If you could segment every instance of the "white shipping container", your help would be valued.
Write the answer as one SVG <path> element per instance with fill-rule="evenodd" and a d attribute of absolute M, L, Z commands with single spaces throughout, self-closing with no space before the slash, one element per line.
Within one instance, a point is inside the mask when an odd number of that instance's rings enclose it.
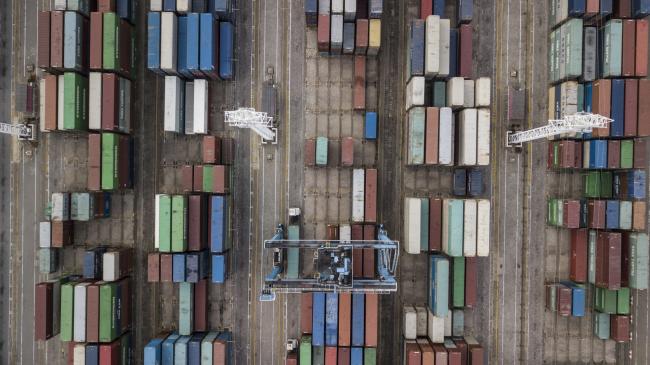
<path fill-rule="evenodd" d="M 115 251 L 110 251 L 104 253 L 102 257 L 102 263 L 103 267 L 102 280 L 107 281 L 114 281 L 118 279 L 119 273 L 119 263 L 120 259 L 119 252 Z"/>
<path fill-rule="evenodd" d="M 41 132 L 45 132 L 45 126 L 46 116 L 45 107 L 46 93 L 45 91 L 46 87 L 46 83 L 44 78 L 39 79 L 39 128 Z"/>
<path fill-rule="evenodd" d="M 185 100 L 184 117 L 184 133 L 188 135 L 193 134 L 194 130 L 193 126 L 194 114 L 194 82 L 187 81 L 185 84 L 185 95 L 184 102 Z"/>
<path fill-rule="evenodd" d="M 344 9 L 344 1 L 342 0 L 331 0 L 331 13 L 334 14 L 342 14 Z"/>
<path fill-rule="evenodd" d="M 160 245 L 160 238 L 159 234 L 160 224 L 160 197 L 166 195 L 164 194 L 156 194 L 155 197 L 155 212 L 154 241 L 154 245 L 155 249 L 159 249 Z"/>
<path fill-rule="evenodd" d="M 339 227 L 339 239 L 343 241 L 347 241 L 351 240 L 351 228 L 350 224 L 341 224 Z"/>
<path fill-rule="evenodd" d="M 477 201 L 473 199 L 468 199 L 464 201 L 463 239 L 463 256 L 468 257 L 476 256 L 477 246 Z"/>
<path fill-rule="evenodd" d="M 345 0 L 344 9 L 344 20 L 347 21 L 355 21 L 356 15 L 356 4 L 357 0 Z"/>
<path fill-rule="evenodd" d="M 475 89 L 475 81 L 473 80 L 464 80 L 464 94 L 463 98 L 464 100 L 463 107 L 466 108 L 473 108 L 474 106 Z"/>
<path fill-rule="evenodd" d="M 343 16 L 339 14 L 331 15 L 331 19 L 330 38 L 331 48 L 341 49 L 343 40 Z"/>
<path fill-rule="evenodd" d="M 93 217 L 93 213 L 94 203 L 90 194 L 88 193 L 71 193 L 71 220 L 80 221 L 88 221 Z"/>
<path fill-rule="evenodd" d="M 182 117 L 181 112 L 182 92 L 183 82 L 179 77 L 173 76 L 165 76 L 165 104 L 164 109 L 164 131 L 180 133 L 182 132 Z"/>
<path fill-rule="evenodd" d="M 353 179 L 352 202 L 352 222 L 363 222 L 364 220 L 365 189 L 365 169 L 353 169 Z"/>
<path fill-rule="evenodd" d="M 451 108 L 444 107 L 439 110 L 439 152 L 438 156 L 440 165 L 453 165 L 454 161 L 454 131 L 453 114 Z"/>
<path fill-rule="evenodd" d="M 175 74 L 177 65 L 177 18 L 174 12 L 161 12 L 161 31 L 160 38 L 161 36 L 160 59 L 160 68 L 165 72 L 171 74 Z"/>
<path fill-rule="evenodd" d="M 127 133 L 131 133 L 131 81 L 125 78 L 120 77 L 121 90 L 120 91 L 120 128 L 122 132 Z"/>
<path fill-rule="evenodd" d="M 464 109 L 460 112 L 459 121 L 459 148 L 458 165 L 465 166 L 476 165 L 477 145 L 477 109 L 470 108 L 472 109 Z"/>
<path fill-rule="evenodd" d="M 447 105 L 448 107 L 457 108 L 463 107 L 464 103 L 464 79 L 461 77 L 451 77 L 447 82 L 447 94 L 446 92 Z"/>
<path fill-rule="evenodd" d="M 70 193 L 52 193 L 51 198 L 52 209 L 51 210 L 51 219 L 55 221 L 68 221 L 70 218 Z"/>
<path fill-rule="evenodd" d="M 443 343 L 445 334 L 445 319 L 434 315 L 429 308 L 427 308 L 428 316 L 428 336 L 429 340 L 433 343 Z"/>
<path fill-rule="evenodd" d="M 440 65 L 440 17 L 437 15 L 429 15 L 426 19 L 425 28 L 426 26 L 425 35 L 425 77 L 431 78 L 438 74 Z"/>
<path fill-rule="evenodd" d="M 485 108 L 481 108 L 483 109 L 478 109 L 477 118 L 477 165 L 484 166 L 489 165 L 490 161 L 490 129 L 491 121 L 490 110 Z"/>
<path fill-rule="evenodd" d="M 179 13 L 186 13 L 190 11 L 190 0 L 176 0 L 176 11 Z"/>
<path fill-rule="evenodd" d="M 162 11 L 163 0 L 150 0 L 150 11 L 154 12 L 158 12 Z"/>
<path fill-rule="evenodd" d="M 47 248 L 51 247 L 51 222 L 40 222 L 39 225 L 39 247 L 42 248 Z"/>
<path fill-rule="evenodd" d="M 86 363 L 86 347 L 85 349 L 86 344 L 84 343 L 78 343 L 74 345 L 73 352 L 72 357 L 73 355 L 73 365 L 85 365 Z"/>
<path fill-rule="evenodd" d="M 57 130 L 64 130 L 64 94 L 65 96 L 64 87 L 64 75 L 59 75 L 57 78 Z"/>
<path fill-rule="evenodd" d="M 475 89 L 476 93 L 475 98 L 475 107 L 489 107 L 491 102 L 491 82 L 490 78 L 486 77 L 480 77 L 475 82 Z"/>
<path fill-rule="evenodd" d="M 86 338 L 86 299 L 87 287 L 90 283 L 81 283 L 74 286 L 74 306 L 73 310 L 74 314 L 73 325 L 73 338 L 75 342 L 85 342 Z"/>
<path fill-rule="evenodd" d="M 450 67 L 450 33 L 451 25 L 449 19 L 440 19 L 440 42 L 439 40 L 440 48 L 439 52 L 440 58 L 438 76 L 445 76 L 449 75 Z"/>
<path fill-rule="evenodd" d="M 406 197 L 404 205 L 404 242 L 405 251 L 410 254 L 420 254 L 421 214 L 421 199 L 417 198 Z"/>
<path fill-rule="evenodd" d="M 193 95 L 194 100 L 193 109 L 193 134 L 206 134 L 208 131 L 209 116 L 208 105 L 209 105 L 208 92 L 209 84 L 207 80 L 203 79 L 196 79 L 193 84 L 194 88 Z"/>
<path fill-rule="evenodd" d="M 555 115 L 555 87 L 553 86 L 549 88 L 548 95 L 548 114 L 547 118 L 550 120 L 555 119 L 557 119 Z"/>
<path fill-rule="evenodd" d="M 490 201 L 486 199 L 479 199 L 477 203 L 477 230 L 476 234 L 477 244 L 477 256 L 489 256 L 490 226 Z"/>
<path fill-rule="evenodd" d="M 55 0 L 54 3 L 54 9 L 52 10 L 67 10 L 67 0 Z"/>
<path fill-rule="evenodd" d="M 409 305 L 405 305 L 403 308 L 403 313 L 404 329 L 403 327 L 404 334 L 404 338 L 408 340 L 415 340 L 417 337 L 417 314 L 413 306 Z"/>
<path fill-rule="evenodd" d="M 444 336 L 447 337 L 452 336 L 452 312 L 450 309 L 444 319 Z"/>
<path fill-rule="evenodd" d="M 442 217 L 441 221 L 442 229 L 442 251 L 446 253 L 449 252 L 449 243 L 448 245 L 449 237 L 448 239 L 449 233 L 449 211 L 450 199 L 443 199 L 442 206 Z"/>
<path fill-rule="evenodd" d="M 578 93 L 578 83 L 574 81 L 568 81 L 560 84 L 560 93 L 561 97 L 560 104 L 560 116 L 563 117 L 567 115 L 571 115 L 577 113 Z M 570 137 L 576 134 L 574 132 L 570 133 Z"/>
<path fill-rule="evenodd" d="M 321 15 L 329 15 L 330 13 L 331 8 L 330 7 L 330 1 L 318 1 L 318 14 Z"/>
<path fill-rule="evenodd" d="M 89 130 L 101 130 L 101 121 L 102 91 L 102 74 L 99 72 L 89 72 L 89 93 L 88 126 Z"/>
<path fill-rule="evenodd" d="M 568 0 L 556 0 L 555 5 L 556 3 L 556 10 L 555 14 L 556 18 L 555 19 L 555 23 L 557 24 L 568 18 Z"/>
<path fill-rule="evenodd" d="M 417 317 L 417 337 L 426 337 L 427 335 L 427 311 L 426 307 L 420 307 L 416 306 L 415 308 Z"/>
<path fill-rule="evenodd" d="M 406 95 L 406 110 L 408 110 L 414 106 L 423 106 L 425 103 L 425 78 L 420 76 L 412 77 L 407 84 Z"/>

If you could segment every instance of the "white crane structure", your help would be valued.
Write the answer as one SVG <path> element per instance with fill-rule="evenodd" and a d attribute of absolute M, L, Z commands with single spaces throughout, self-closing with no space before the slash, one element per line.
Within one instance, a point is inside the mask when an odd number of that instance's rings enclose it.
<path fill-rule="evenodd" d="M 252 108 L 240 108 L 233 111 L 225 111 L 225 123 L 231 126 L 241 128 L 249 128 L 259 135 L 263 140 L 272 141 L 275 139 L 275 132 L 271 129 L 273 118 L 267 115 L 267 113 L 254 111 L 256 110 Z"/>
<path fill-rule="evenodd" d="M 581 112 L 567 115 L 562 119 L 548 121 L 548 125 L 524 131 L 513 132 L 508 130 L 506 137 L 506 147 L 520 146 L 521 143 L 535 140 L 565 133 L 580 132 L 587 133 L 591 132 L 593 128 L 602 128 L 607 127 L 608 123 L 612 123 L 612 119 L 596 114 Z"/>
<path fill-rule="evenodd" d="M 22 140 L 35 140 L 34 125 L 32 124 L 19 124 L 1 123 L 0 121 L 0 133 L 15 136 Z"/>

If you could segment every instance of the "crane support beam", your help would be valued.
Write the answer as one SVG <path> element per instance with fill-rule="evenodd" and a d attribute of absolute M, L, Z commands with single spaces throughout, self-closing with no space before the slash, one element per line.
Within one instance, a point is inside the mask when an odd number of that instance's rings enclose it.
<path fill-rule="evenodd" d="M 9 135 L 16 136 L 20 139 L 29 140 L 35 140 L 34 125 L 32 124 L 18 124 L 0 123 L 0 133 Z"/>
<path fill-rule="evenodd" d="M 565 116 L 564 119 L 554 120 L 549 120 L 548 125 L 524 131 L 515 132 L 508 131 L 506 137 L 506 147 L 510 147 L 520 145 L 521 143 L 566 133 L 580 132 L 587 133 L 591 132 L 593 128 L 605 128 L 608 124 L 612 122 L 612 119 L 596 114 L 580 112 L 575 114 Z"/>

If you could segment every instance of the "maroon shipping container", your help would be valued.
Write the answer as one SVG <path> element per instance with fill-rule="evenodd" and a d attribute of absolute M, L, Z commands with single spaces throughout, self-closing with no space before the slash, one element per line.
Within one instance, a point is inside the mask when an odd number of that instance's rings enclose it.
<path fill-rule="evenodd" d="M 620 168 L 620 140 L 609 140 L 607 148 L 607 167 L 613 169 Z"/>
<path fill-rule="evenodd" d="M 347 167 L 352 166 L 354 161 L 354 139 L 351 137 L 343 137 L 341 144 L 341 165 Z"/>
<path fill-rule="evenodd" d="M 589 228 L 596 229 L 605 229 L 605 222 L 606 202 L 599 200 L 590 200 L 588 203 L 588 224 Z"/>
<path fill-rule="evenodd" d="M 560 316 L 571 316 L 572 296 L 572 292 L 571 288 L 565 286 L 560 284 L 561 285 L 557 285 L 557 310 Z"/>
<path fill-rule="evenodd" d="M 87 286 L 86 321 L 86 342 L 99 342 L 99 296 L 100 286 L 94 283 Z"/>
<path fill-rule="evenodd" d="M 469 353 L 469 365 L 483 365 L 484 363 L 484 348 L 479 345 L 473 345 L 475 346 L 470 346 Z"/>
<path fill-rule="evenodd" d="M 338 346 L 351 346 L 351 323 L 352 319 L 351 315 L 352 307 L 352 298 L 350 293 L 340 293 L 339 296 L 338 321 Z"/>
<path fill-rule="evenodd" d="M 630 341 L 630 317 L 626 315 L 610 315 L 610 337 L 615 341 L 621 343 Z"/>
<path fill-rule="evenodd" d="M 221 164 L 226 165 L 233 165 L 235 158 L 235 149 L 236 147 L 233 138 L 221 138 Z"/>
<path fill-rule="evenodd" d="M 635 76 L 635 60 L 636 56 L 635 51 L 635 45 L 636 41 L 635 37 L 636 27 L 636 21 L 631 19 L 627 19 L 622 21 L 622 69 L 622 76 L 626 77 Z M 617 3 L 624 3 L 627 1 L 624 0 Z"/>
<path fill-rule="evenodd" d="M 468 346 L 465 340 L 461 338 L 453 338 L 452 340 L 456 346 L 459 351 L 460 349 L 461 355 L 461 360 L 462 364 L 467 364 L 468 356 Z"/>
<path fill-rule="evenodd" d="M 53 332 L 53 283 L 44 282 L 36 284 L 35 289 L 35 301 L 34 314 L 35 321 L 34 338 L 38 341 L 45 341 L 54 335 Z"/>
<path fill-rule="evenodd" d="M 627 233 L 622 233 L 621 238 L 621 287 L 629 287 L 629 274 L 630 256 L 629 233 L 625 232 Z"/>
<path fill-rule="evenodd" d="M 116 10 L 115 4 L 115 0 L 97 0 L 97 10 L 100 12 L 115 12 Z"/>
<path fill-rule="evenodd" d="M 73 243 L 73 221 L 51 221 L 51 246 L 55 248 L 60 248 L 69 245 Z"/>
<path fill-rule="evenodd" d="M 338 365 L 350 365 L 350 348 L 348 347 L 339 347 L 338 350 Z"/>
<path fill-rule="evenodd" d="M 319 52 L 328 53 L 329 51 L 330 29 L 330 15 L 318 15 L 317 36 L 317 40 L 318 48 Z"/>
<path fill-rule="evenodd" d="M 304 145 L 304 160 L 305 166 L 314 166 L 315 164 L 315 154 L 316 152 L 315 139 L 311 138 L 312 139 L 306 139 Z"/>
<path fill-rule="evenodd" d="M 367 18 L 360 19 L 358 18 L 356 22 L 356 35 L 355 54 L 360 55 L 366 55 L 368 46 L 369 26 L 369 22 Z M 357 6 L 357 16 L 359 13 L 359 9 Z"/>
<path fill-rule="evenodd" d="M 148 254 L 148 269 L 147 282 L 160 282 L 160 253 L 154 252 Z"/>
<path fill-rule="evenodd" d="M 119 95 L 118 78 L 116 74 L 112 73 L 102 73 L 102 91 L 101 124 L 102 130 L 109 131 L 116 130 L 118 126 L 119 106 Z"/>
<path fill-rule="evenodd" d="M 356 3 L 357 3 L 356 12 L 356 19 L 368 19 L 368 1 L 370 0 L 357 0 Z"/>
<path fill-rule="evenodd" d="M 329 240 L 338 240 L 339 238 L 339 226 L 336 224 L 328 224 L 326 230 L 326 239 Z"/>
<path fill-rule="evenodd" d="M 187 235 L 188 251 L 199 251 L 205 248 L 207 244 L 207 231 L 208 203 L 206 195 L 190 195 L 188 201 L 188 228 Z"/>
<path fill-rule="evenodd" d="M 58 86 L 58 79 L 56 75 L 46 74 L 44 75 L 45 87 L 45 97 L 44 104 L 45 115 L 40 117 L 44 120 L 44 129 L 47 130 L 52 130 L 52 131 L 57 129 L 57 108 Z"/>
<path fill-rule="evenodd" d="M 377 220 L 377 169 L 365 169 L 365 195 L 364 216 L 365 222 L 370 222 L 375 223 Z"/>
<path fill-rule="evenodd" d="M 571 248 L 570 271 L 570 279 L 575 282 L 584 283 L 587 279 L 588 246 L 588 229 L 573 229 L 571 232 Z"/>
<path fill-rule="evenodd" d="M 208 164 L 217 164 L 221 163 L 221 139 L 217 136 L 208 135 L 203 137 L 202 144 L 202 155 L 203 163 Z"/>
<path fill-rule="evenodd" d="M 74 359 L 72 355 L 74 351 L 74 348 L 76 344 L 76 342 L 72 341 L 70 342 L 68 342 L 68 354 L 72 354 L 71 355 L 67 357 L 67 364 L 70 365 L 74 365 L 73 362 Z M 104 364 L 99 364 L 102 365 Z"/>
<path fill-rule="evenodd" d="M 631 137 L 636 136 L 637 132 L 637 122 L 638 100 L 638 79 L 625 79 L 625 96 L 624 119 L 624 135 L 627 137 Z"/>
<path fill-rule="evenodd" d="M 461 351 L 457 348 L 453 347 L 449 347 L 449 348 L 445 346 L 446 349 L 448 353 L 448 365 L 463 365 L 462 362 L 462 356 Z"/>
<path fill-rule="evenodd" d="M 219 194 L 225 194 L 229 193 L 230 185 L 230 171 L 229 166 L 223 165 L 215 165 L 212 170 L 213 174 L 213 184 L 212 191 Z"/>
<path fill-rule="evenodd" d="M 363 277 L 363 249 L 359 248 L 354 248 L 353 251 L 352 266 L 353 264 L 353 278 L 359 278 Z M 355 240 L 359 241 L 363 240 L 363 225 L 359 224 L 351 224 L 351 240 Z"/>
<path fill-rule="evenodd" d="M 125 19 L 120 19 L 119 24 L 119 45 L 118 43 L 119 51 L 119 69 L 122 74 L 127 77 L 131 77 L 132 53 L 132 46 L 133 40 L 132 36 L 133 30 L 131 25 Z"/>
<path fill-rule="evenodd" d="M 576 157 L 575 159 L 576 146 L 575 148 L 576 141 L 567 140 L 565 141 L 561 141 L 560 143 L 561 159 L 560 163 L 563 168 L 576 168 L 575 163 Z"/>
<path fill-rule="evenodd" d="M 101 190 L 101 134 L 88 134 L 88 177 L 87 186 L 90 191 L 97 191 Z"/>
<path fill-rule="evenodd" d="M 298 358 L 296 353 L 294 352 L 287 354 L 285 365 L 298 365 Z"/>
<path fill-rule="evenodd" d="M 592 97 L 592 113 L 601 115 L 610 118 L 611 116 L 611 80 L 607 79 L 601 79 L 593 82 Z M 594 128 L 592 134 L 593 137 L 605 137 L 609 136 L 609 123 L 608 126 L 604 128 Z"/>
<path fill-rule="evenodd" d="M 614 17 L 619 18 L 630 18 L 632 14 L 631 9 L 631 4 L 632 0 L 618 0 L 613 2 L 614 4 Z"/>
<path fill-rule="evenodd" d="M 160 282 L 172 282 L 172 258 L 173 258 L 172 254 L 161 254 L 160 259 Z"/>
<path fill-rule="evenodd" d="M 465 257 L 465 307 L 472 308 L 476 307 L 477 300 L 478 282 L 478 278 L 477 257 Z"/>
<path fill-rule="evenodd" d="M 634 139 L 634 145 L 633 152 L 634 158 L 633 167 L 636 169 L 644 169 L 647 164 L 646 155 L 646 139 Z"/>
<path fill-rule="evenodd" d="M 616 290 L 620 289 L 621 285 L 621 233 L 613 232 L 598 232 L 597 238 L 596 261 L 596 286 L 612 290 Z"/>
<path fill-rule="evenodd" d="M 431 345 L 435 355 L 435 364 L 448 364 L 448 359 L 449 357 L 444 345 L 440 344 L 433 344 Z"/>
<path fill-rule="evenodd" d="M 363 277 L 368 278 L 375 278 L 375 250 L 371 248 L 363 248 Z M 369 224 L 363 225 L 363 240 L 375 240 L 376 238 L 375 225 Z"/>
<path fill-rule="evenodd" d="M 638 112 L 637 116 L 638 120 L 638 136 L 643 137 L 650 136 L 650 103 L 644 101 L 650 100 L 650 79 L 640 79 L 638 87 L 638 100 L 643 102 L 638 102 Z"/>
<path fill-rule="evenodd" d="M 432 15 L 433 11 L 432 7 L 433 3 L 432 0 L 421 0 L 420 3 L 420 19 L 425 20 L 426 20 L 427 16 Z"/>
<path fill-rule="evenodd" d="M 193 191 L 194 186 L 193 175 L 193 171 L 194 169 L 192 165 L 186 165 L 181 168 L 181 183 L 182 191 L 185 192 L 189 192 Z"/>
<path fill-rule="evenodd" d="M 50 67 L 54 69 L 63 69 L 63 43 L 64 21 L 64 12 L 60 11 L 52 11 L 50 19 L 51 28 L 50 29 L 50 35 L 51 39 L 50 44 Z"/>
<path fill-rule="evenodd" d="M 199 192 L 203 191 L 203 166 L 201 165 L 195 165 L 193 168 L 193 191 Z"/>
<path fill-rule="evenodd" d="M 636 22 L 636 42 L 635 49 L 636 53 L 635 66 L 635 76 L 640 77 L 646 77 L 648 73 L 648 51 L 649 29 L 649 24 L 647 19 L 637 19 Z"/>
<path fill-rule="evenodd" d="M 38 55 L 37 59 L 38 67 L 45 69 L 49 69 L 50 65 L 50 42 L 51 38 L 50 33 L 50 11 L 40 11 L 38 14 Z"/>
<path fill-rule="evenodd" d="M 366 294 L 365 297 L 365 347 L 377 347 L 378 311 L 378 295 L 373 293 L 374 294 Z"/>
<path fill-rule="evenodd" d="M 121 339 L 118 339 L 112 342 L 107 344 L 103 343 L 99 345 L 99 361 L 100 365 L 116 365 L 120 364 L 121 353 L 120 348 L 120 343 Z"/>
<path fill-rule="evenodd" d="M 405 348 L 404 350 L 406 358 L 406 365 L 421 365 L 422 361 L 422 355 L 419 347 L 415 341 L 405 340 Z"/>
<path fill-rule="evenodd" d="M 119 135 L 119 139 L 118 168 L 118 183 L 120 188 L 130 188 L 130 160 L 131 150 L 130 136 L 126 135 Z"/>
<path fill-rule="evenodd" d="M 574 162 L 573 164 L 574 168 L 582 168 L 583 162 L 583 142 L 581 141 L 575 141 L 575 145 Z"/>
<path fill-rule="evenodd" d="M 338 354 L 337 347 L 332 347 L 329 346 L 325 347 L 325 365 L 337 365 L 337 360 Z"/>
<path fill-rule="evenodd" d="M 301 293 L 301 312 L 300 317 L 301 333 L 308 334 L 312 333 L 312 315 L 313 301 L 313 297 L 312 293 Z"/>
<path fill-rule="evenodd" d="M 471 24 L 463 24 L 459 26 L 459 41 L 458 68 L 458 76 L 468 78 L 472 78 L 472 64 L 473 66 L 472 57 L 473 50 L 472 37 L 473 32 Z"/>
<path fill-rule="evenodd" d="M 356 110 L 364 110 L 366 106 L 365 94 L 366 92 L 366 57 L 362 55 L 358 55 L 354 57 L 354 80 L 353 103 L 353 108 Z"/>
<path fill-rule="evenodd" d="M 208 283 L 207 279 L 203 279 L 198 281 L 195 285 L 194 294 L 194 331 L 208 331 L 208 314 L 207 310 L 208 306 L 208 295 L 207 291 L 208 287 Z"/>
<path fill-rule="evenodd" d="M 425 164 L 438 164 L 438 151 L 439 147 L 438 143 L 439 135 L 439 109 L 435 107 L 428 107 L 426 110 L 425 144 Z"/>
<path fill-rule="evenodd" d="M 430 198 L 429 203 L 429 251 L 441 251 L 442 247 L 442 240 L 441 236 L 442 230 L 442 199 L 438 198 Z"/>
<path fill-rule="evenodd" d="M 91 70 L 101 70 L 103 65 L 103 61 L 102 57 L 103 53 L 103 14 L 99 12 L 92 12 L 90 15 L 90 53 L 89 64 Z"/>
<path fill-rule="evenodd" d="M 571 229 L 580 227 L 580 201 L 576 200 L 564 200 L 563 205 L 563 218 L 564 226 Z"/>

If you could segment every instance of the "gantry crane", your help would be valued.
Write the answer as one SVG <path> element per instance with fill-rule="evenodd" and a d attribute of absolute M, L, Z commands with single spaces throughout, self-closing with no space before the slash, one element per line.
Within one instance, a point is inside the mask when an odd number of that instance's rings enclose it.
<path fill-rule="evenodd" d="M 577 132 L 590 133 L 593 128 L 602 128 L 607 127 L 608 123 L 612 123 L 612 119 L 596 114 L 583 112 L 579 112 L 574 114 L 568 115 L 561 119 L 548 121 L 548 125 L 524 131 L 508 131 L 506 137 L 506 147 L 520 147 L 522 143 L 565 133 Z"/>
<path fill-rule="evenodd" d="M 17 124 L 1 123 L 0 121 L 0 133 L 9 135 L 16 136 L 21 140 L 25 140 L 34 141 L 36 138 L 35 132 L 33 124 Z"/>

